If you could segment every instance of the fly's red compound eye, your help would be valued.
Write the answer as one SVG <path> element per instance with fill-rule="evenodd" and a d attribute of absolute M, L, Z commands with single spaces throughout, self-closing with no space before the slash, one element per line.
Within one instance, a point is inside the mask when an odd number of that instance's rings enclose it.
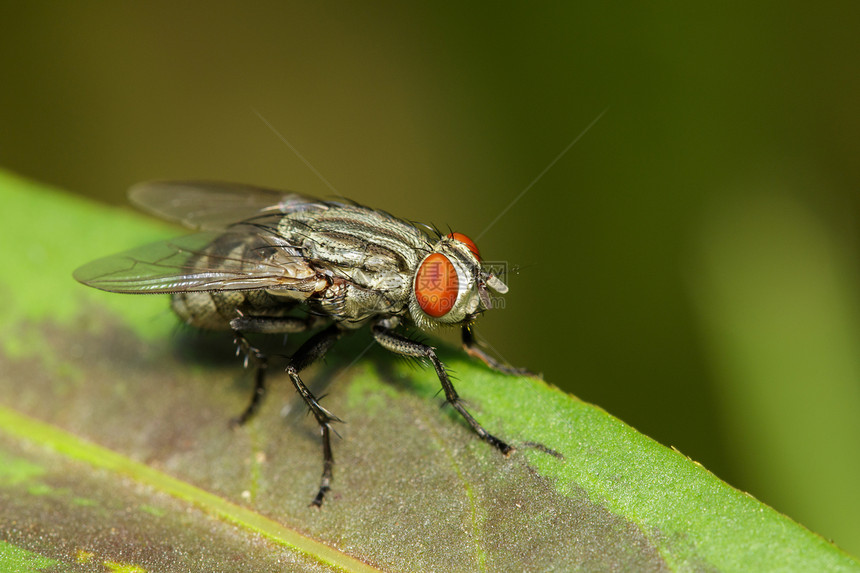
<path fill-rule="evenodd" d="M 416 274 L 414 286 L 415 294 L 420 308 L 428 315 L 435 318 L 442 317 L 452 309 L 457 300 L 459 284 L 458 274 L 453 264 L 445 255 L 438 253 L 433 253 L 422 262 Z"/>
<path fill-rule="evenodd" d="M 468 248 L 475 256 L 480 262 L 481 258 L 479 250 L 475 243 L 467 236 L 463 234 L 456 232 L 451 232 L 447 237 L 458 241 L 464 243 Z"/>

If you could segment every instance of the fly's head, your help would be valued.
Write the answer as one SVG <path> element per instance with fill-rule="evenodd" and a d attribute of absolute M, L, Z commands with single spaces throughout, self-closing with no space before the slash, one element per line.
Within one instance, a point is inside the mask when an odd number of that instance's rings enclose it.
<path fill-rule="evenodd" d="M 414 322 L 421 328 L 430 329 L 440 325 L 457 325 L 471 323 L 478 314 L 492 307 L 490 290 L 503 295 L 509 289 L 500 279 L 484 268 L 478 248 L 472 240 L 460 233 L 450 233 L 435 244 L 432 251 L 419 263 L 414 278 L 409 308 Z"/>

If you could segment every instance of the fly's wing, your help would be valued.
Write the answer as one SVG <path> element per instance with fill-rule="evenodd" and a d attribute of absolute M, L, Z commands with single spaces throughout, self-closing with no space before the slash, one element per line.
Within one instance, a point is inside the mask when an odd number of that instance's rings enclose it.
<path fill-rule="evenodd" d="M 166 220 L 176 222 L 195 230 L 215 230 L 227 228 L 230 224 L 273 213 L 283 214 L 307 208 L 326 208 L 326 204 L 316 199 L 293 193 L 241 184 L 198 181 L 166 181 L 136 184 L 129 191 L 129 198 L 136 205 L 146 211 Z"/>
<path fill-rule="evenodd" d="M 318 274 L 298 251 L 277 235 L 271 227 L 259 224 L 238 224 L 223 232 L 205 232 L 154 243 L 93 261 L 77 269 L 73 275 L 79 282 L 101 290 L 123 293 L 169 293 L 193 291 L 215 291 L 265 289 L 292 291 L 313 292 L 320 279 Z"/>

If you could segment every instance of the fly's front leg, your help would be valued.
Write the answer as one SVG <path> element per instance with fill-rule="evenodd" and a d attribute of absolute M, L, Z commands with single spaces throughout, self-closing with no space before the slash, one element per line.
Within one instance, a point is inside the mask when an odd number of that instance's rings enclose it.
<path fill-rule="evenodd" d="M 330 422 L 342 421 L 319 404 L 317 399 L 304 384 L 299 376 L 300 371 L 322 357 L 344 333 L 335 323 L 326 329 L 316 334 L 303 344 L 290 359 L 287 372 L 296 389 L 311 411 L 320 427 L 323 443 L 323 470 L 318 492 L 310 505 L 320 507 L 326 494 L 330 489 L 334 461 L 330 439 L 331 431 Z"/>
<path fill-rule="evenodd" d="M 526 369 L 516 368 L 499 361 L 492 357 L 479 347 L 474 335 L 469 325 L 462 326 L 462 333 L 463 347 L 470 356 L 481 359 L 485 363 L 491 368 L 497 371 L 507 374 L 521 376 L 534 376 L 536 375 Z M 533 448 L 553 456 L 560 459 L 565 458 L 562 454 L 538 442 L 529 441 L 521 443 L 524 446 Z"/>
<path fill-rule="evenodd" d="M 523 368 L 516 368 L 498 360 L 490 355 L 482 348 L 478 344 L 470 325 L 464 325 L 462 328 L 462 341 L 464 350 L 472 357 L 479 359 L 492 369 L 505 374 L 520 376 L 535 376 L 532 372 Z"/>
<path fill-rule="evenodd" d="M 482 439 L 500 450 L 503 454 L 507 455 L 513 451 L 513 447 L 486 431 L 465 408 L 448 375 L 443 364 L 438 358 L 433 347 L 411 340 L 394 332 L 381 324 L 375 324 L 372 329 L 373 336 L 380 345 L 393 352 L 406 356 L 429 359 L 433 365 L 445 393 L 446 399 L 466 421 L 478 435 Z"/>
<path fill-rule="evenodd" d="M 318 321 L 318 317 L 310 316 L 306 318 L 296 317 L 271 317 L 246 315 L 240 312 L 238 317 L 232 320 L 230 324 L 234 332 L 234 339 L 237 346 L 237 353 L 245 355 L 245 367 L 253 363 L 255 370 L 254 378 L 255 382 L 254 388 L 250 402 L 243 412 L 231 421 L 232 426 L 242 426 L 255 415 L 258 410 L 267 391 L 266 376 L 268 365 L 268 357 L 256 347 L 252 346 L 243 334 L 247 332 L 262 333 L 290 333 L 301 332 L 313 327 Z"/>

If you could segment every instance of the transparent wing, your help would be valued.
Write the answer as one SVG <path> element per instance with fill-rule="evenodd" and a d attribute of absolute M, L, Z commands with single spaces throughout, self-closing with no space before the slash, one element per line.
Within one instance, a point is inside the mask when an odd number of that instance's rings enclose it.
<path fill-rule="evenodd" d="M 205 232 L 154 243 L 93 261 L 77 269 L 73 275 L 79 282 L 101 290 L 123 293 L 170 293 L 192 291 L 207 291 L 273 289 L 308 291 L 319 279 L 317 273 L 295 248 L 263 226 L 242 223 L 225 232 Z"/>
<path fill-rule="evenodd" d="M 138 184 L 129 189 L 129 197 L 132 202 L 144 210 L 169 221 L 177 222 L 194 230 L 215 230 L 227 228 L 230 224 L 271 213 L 285 213 L 308 208 L 327 208 L 326 204 L 320 200 L 298 194 L 241 184 L 199 181 L 158 181 Z"/>

